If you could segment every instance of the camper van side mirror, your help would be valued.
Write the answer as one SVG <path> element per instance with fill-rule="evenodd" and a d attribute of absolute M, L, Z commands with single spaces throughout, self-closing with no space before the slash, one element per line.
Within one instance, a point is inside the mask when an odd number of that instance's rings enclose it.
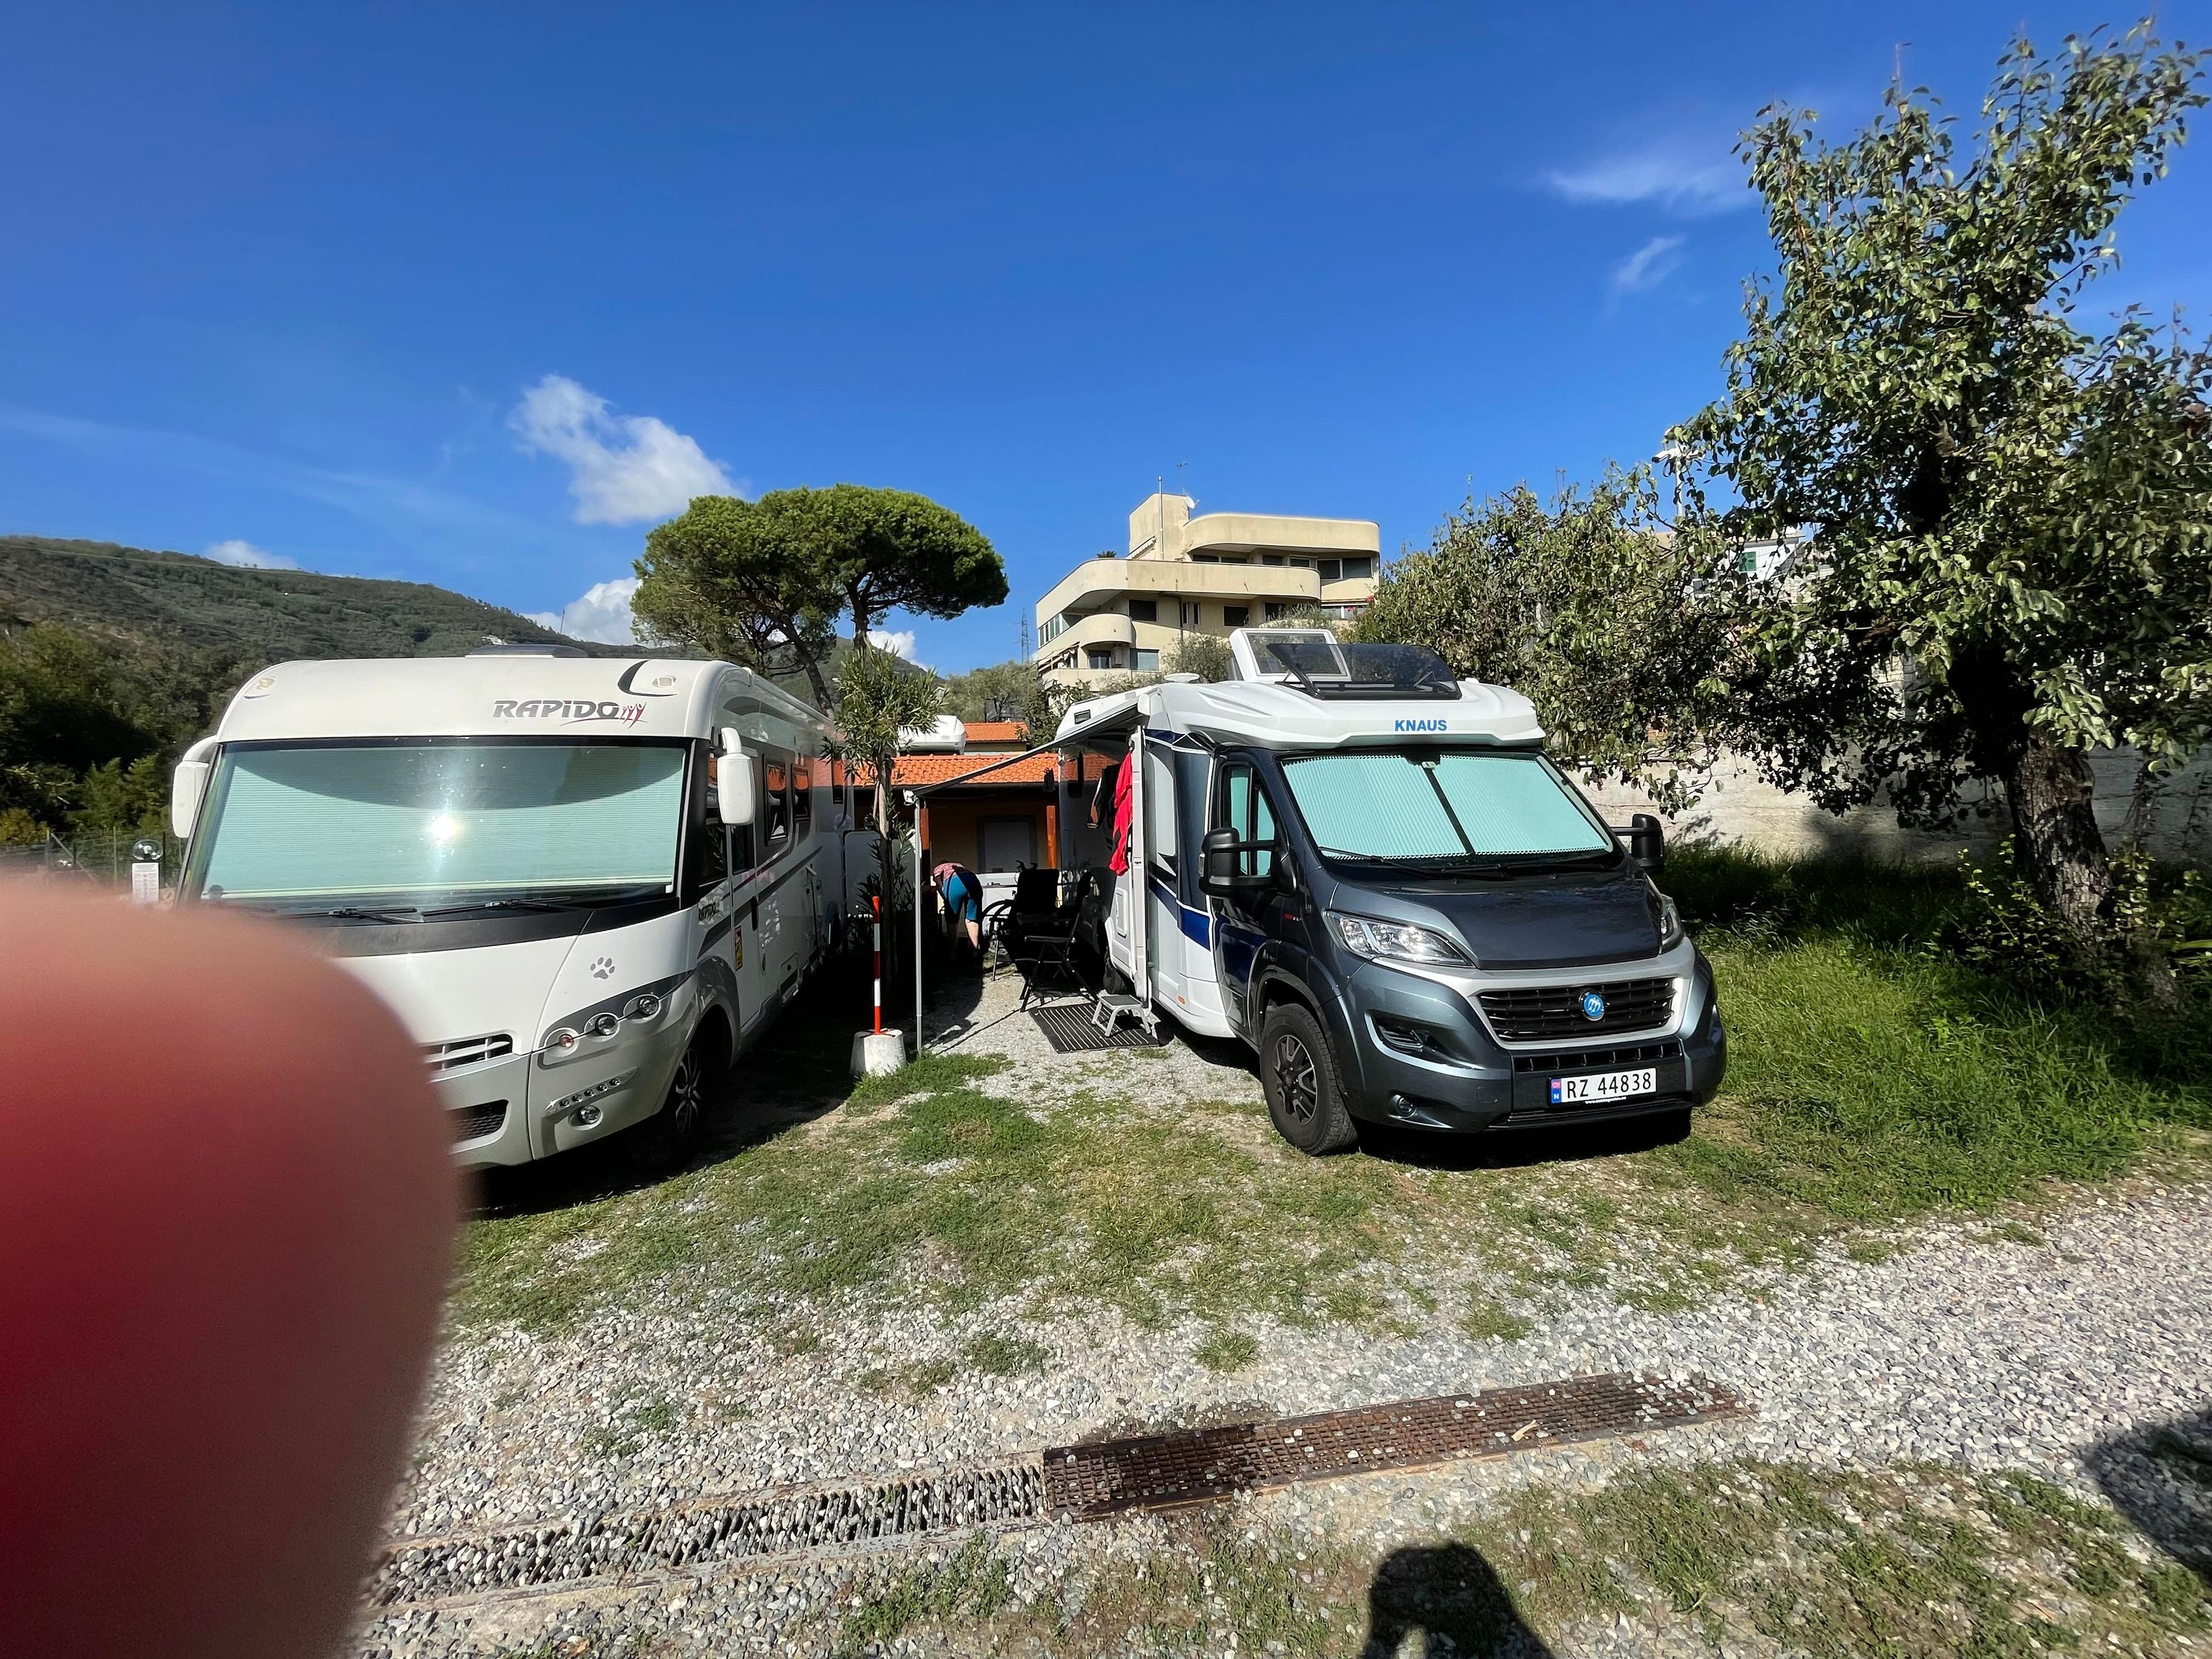
<path fill-rule="evenodd" d="M 198 816 L 211 768 L 206 760 L 188 759 L 179 762 L 173 771 L 169 817 L 171 831 L 179 840 L 189 840 Z"/>
<path fill-rule="evenodd" d="M 1201 890 L 1213 896 L 1229 896 L 1237 890 L 1238 840 L 1235 830 L 1223 827 L 1207 832 L 1201 840 Z"/>
<path fill-rule="evenodd" d="M 1665 853 L 1663 830 L 1657 817 L 1649 813 L 1636 813 L 1632 816 L 1629 834 L 1629 848 L 1632 858 L 1648 874 L 1656 874 L 1663 866 Z"/>
<path fill-rule="evenodd" d="M 723 824 L 738 828 L 753 823 L 757 809 L 754 771 L 744 752 L 736 728 L 724 727 L 720 733 L 720 763 L 717 768 L 717 795 L 719 816 Z"/>

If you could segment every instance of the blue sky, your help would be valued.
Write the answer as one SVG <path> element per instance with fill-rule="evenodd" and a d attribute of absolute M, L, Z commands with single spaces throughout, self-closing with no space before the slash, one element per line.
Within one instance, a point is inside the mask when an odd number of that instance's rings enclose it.
<path fill-rule="evenodd" d="M 918 629 L 920 657 L 947 671 L 1013 655 L 1018 614 L 1075 560 L 1123 542 L 1127 512 L 1163 474 L 1210 508 L 1374 517 L 1389 550 L 1421 542 L 1462 497 L 1649 456 L 1664 428 L 1714 393 L 1743 277 L 1766 262 L 1730 139 L 1769 99 L 1807 102 L 1842 130 L 1873 111 L 1895 60 L 1970 117 L 2008 34 L 2023 22 L 2040 42 L 2131 13 L 1954 3 L 1929 5 L 1425 7 L 187 7 L 15 9 L 0 74 L 0 527 L 438 582 L 520 610 L 560 612 L 629 570 L 647 526 L 690 489 L 856 482 L 921 490 L 981 526 L 1007 560 L 1012 603 Z M 2205 311 L 2212 273 L 2212 132 L 2122 221 L 2124 269 L 2103 298 Z M 2195 41 L 2212 16 L 2206 3 L 2160 7 L 2162 33 Z"/>

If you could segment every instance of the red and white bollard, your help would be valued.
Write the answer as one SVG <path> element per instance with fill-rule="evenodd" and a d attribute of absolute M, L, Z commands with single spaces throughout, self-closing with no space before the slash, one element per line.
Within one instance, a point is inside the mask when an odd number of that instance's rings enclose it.
<path fill-rule="evenodd" d="M 872 1030 L 856 1033 L 852 1042 L 851 1067 L 854 1077 L 889 1074 L 900 1069 L 907 1060 L 904 1035 L 896 1029 L 886 1032 L 882 1023 L 882 901 L 879 894 L 871 898 L 872 970 Z"/>

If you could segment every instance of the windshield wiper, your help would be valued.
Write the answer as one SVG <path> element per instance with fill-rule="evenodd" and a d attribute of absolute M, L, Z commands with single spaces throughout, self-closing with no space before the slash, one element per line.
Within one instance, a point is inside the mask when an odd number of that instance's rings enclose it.
<path fill-rule="evenodd" d="M 425 920 L 424 914 L 413 905 L 378 908 L 351 906 L 342 906 L 315 912 L 299 911 L 289 913 L 295 915 L 317 914 L 331 918 L 390 922 L 420 922 Z"/>
<path fill-rule="evenodd" d="M 501 909 L 546 913 L 557 912 L 572 907 L 530 898 L 508 897 L 490 899 L 441 907 L 420 913 L 422 921 L 483 910 Z"/>

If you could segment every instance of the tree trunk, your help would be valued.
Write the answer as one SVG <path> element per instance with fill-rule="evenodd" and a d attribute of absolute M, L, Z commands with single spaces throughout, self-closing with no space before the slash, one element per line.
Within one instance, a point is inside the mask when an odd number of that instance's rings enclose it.
<path fill-rule="evenodd" d="M 825 681 L 819 664 L 812 653 L 803 647 L 794 647 L 795 652 L 808 679 L 818 709 L 825 714 L 835 714 L 835 700 Z"/>
<path fill-rule="evenodd" d="M 2021 868 L 2038 894 L 2085 946 L 2101 952 L 2114 942 L 2113 890 L 2106 851 L 2092 807 L 2094 780 L 2084 752 L 2030 730 L 2004 778 Z"/>
<path fill-rule="evenodd" d="M 2085 752 L 2031 731 L 2005 779 L 2021 866 L 2038 894 L 2069 929 L 2086 961 L 2106 963 L 2120 973 L 2137 1002 L 2154 1012 L 2169 1013 L 2179 1008 L 2179 990 L 2170 964 L 2148 928 L 2124 929 L 2106 848 L 2093 811 L 2094 778 Z"/>

